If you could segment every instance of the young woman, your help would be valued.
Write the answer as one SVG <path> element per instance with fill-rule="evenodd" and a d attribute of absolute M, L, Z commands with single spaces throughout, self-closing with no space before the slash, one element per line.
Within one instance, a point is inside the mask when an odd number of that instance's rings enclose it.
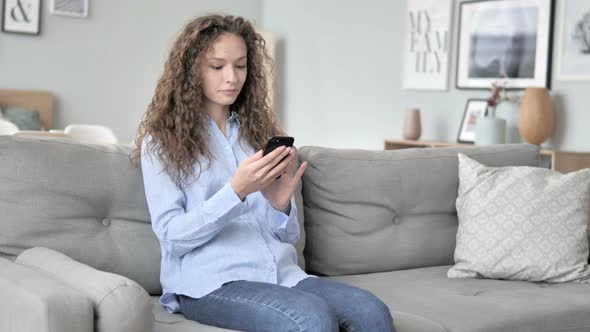
<path fill-rule="evenodd" d="M 346 331 L 394 331 L 393 323 L 388 307 L 369 292 L 333 281 L 309 276 L 297 266 L 295 246 L 300 234 L 293 194 L 306 167 L 305 162 L 295 171 L 296 151 L 283 146 L 264 156 L 262 150 L 270 137 L 283 134 L 268 106 L 264 61 L 269 59 L 265 52 L 264 41 L 249 22 L 240 17 L 211 15 L 195 19 L 186 26 L 173 47 L 152 101 L 138 130 L 137 148 L 132 157 L 142 167 L 145 190 L 153 227 L 161 246 L 161 281 L 164 292 L 159 301 L 171 312 L 181 312 L 188 318 L 204 324 L 244 331 L 339 331 L 339 326 Z"/>

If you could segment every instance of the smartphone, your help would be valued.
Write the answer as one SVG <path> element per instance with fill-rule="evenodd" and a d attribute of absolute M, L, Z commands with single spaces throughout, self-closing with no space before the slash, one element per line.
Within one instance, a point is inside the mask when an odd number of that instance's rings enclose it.
<path fill-rule="evenodd" d="M 276 136 L 270 138 L 264 150 L 263 155 L 266 155 L 271 152 L 275 149 L 281 146 L 292 147 L 294 142 L 294 138 L 289 136 Z"/>

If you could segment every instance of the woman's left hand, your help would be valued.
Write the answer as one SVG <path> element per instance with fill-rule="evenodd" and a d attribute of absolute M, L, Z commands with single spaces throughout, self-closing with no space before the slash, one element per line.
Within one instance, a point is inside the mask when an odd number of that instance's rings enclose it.
<path fill-rule="evenodd" d="M 262 194 L 276 210 L 282 211 L 287 214 L 289 214 L 290 200 L 297 187 L 299 181 L 307 166 L 307 162 L 303 162 L 295 174 L 293 176 L 295 163 L 297 159 L 296 151 L 294 148 L 288 157 L 290 159 L 286 168 L 286 170 L 280 177 L 264 188 L 260 190 Z"/>

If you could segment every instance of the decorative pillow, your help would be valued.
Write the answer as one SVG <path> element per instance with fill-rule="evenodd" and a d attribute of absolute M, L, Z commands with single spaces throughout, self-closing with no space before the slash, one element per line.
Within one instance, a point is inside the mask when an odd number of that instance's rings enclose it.
<path fill-rule="evenodd" d="M 39 114 L 37 110 L 33 110 L 20 108 L 6 108 L 2 110 L 4 118 L 9 121 L 15 124 L 21 130 L 41 130 L 42 127 Z"/>
<path fill-rule="evenodd" d="M 588 207 L 590 196 L 590 169 L 564 174 L 546 169 L 530 167 L 487 167 L 459 153 L 459 190 L 456 202 L 459 224 L 455 254 L 455 264 L 448 272 L 448 277 L 478 277 L 515 280 L 555 282 L 590 282 L 590 269 L 588 262 L 589 246 L 587 237 Z"/>
<path fill-rule="evenodd" d="M 137 332 L 152 331 L 154 320 L 150 298 L 146 291 L 136 283 L 126 277 L 97 270 L 89 266 L 76 261 L 65 255 L 47 248 L 37 247 L 23 251 L 18 257 L 15 262 L 43 272 L 77 290 L 90 298 L 94 307 L 95 317 L 95 331 L 116 332 Z"/>

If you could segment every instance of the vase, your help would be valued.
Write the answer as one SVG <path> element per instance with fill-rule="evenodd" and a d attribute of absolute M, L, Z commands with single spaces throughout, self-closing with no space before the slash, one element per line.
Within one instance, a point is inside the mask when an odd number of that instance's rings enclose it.
<path fill-rule="evenodd" d="M 494 114 L 494 109 L 488 110 L 488 116 L 483 116 L 478 118 L 475 125 L 475 145 L 483 145 L 502 144 L 506 142 L 506 120 L 494 116 L 490 116 L 489 114 Z"/>
<path fill-rule="evenodd" d="M 528 143 L 538 145 L 542 143 L 551 135 L 554 124 L 554 111 L 548 91 L 544 88 L 527 88 L 522 97 L 519 112 L 519 131 L 524 140 Z"/>
<path fill-rule="evenodd" d="M 506 134 L 505 143 L 521 143 L 521 138 L 519 133 L 518 124 L 518 120 L 519 115 L 518 108 L 518 103 L 510 101 L 501 101 L 496 107 L 496 116 L 506 120 Z"/>
<path fill-rule="evenodd" d="M 418 140 L 421 134 L 421 122 L 420 113 L 419 109 L 415 108 L 409 108 L 406 112 L 404 121 L 403 130 L 403 137 L 408 140 Z"/>

